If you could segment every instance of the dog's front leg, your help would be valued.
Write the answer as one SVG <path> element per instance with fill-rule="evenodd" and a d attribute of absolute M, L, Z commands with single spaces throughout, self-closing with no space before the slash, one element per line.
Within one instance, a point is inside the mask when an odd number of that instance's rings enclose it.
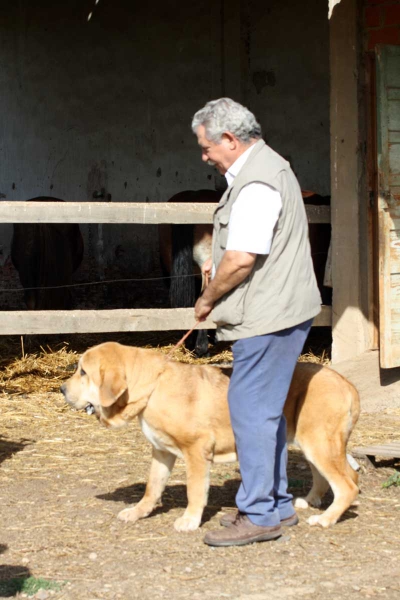
<path fill-rule="evenodd" d="M 176 460 L 176 456 L 168 452 L 157 450 L 153 448 L 153 456 L 150 469 L 149 479 L 146 488 L 145 494 L 138 504 L 130 508 L 124 509 L 118 514 L 118 518 L 124 521 L 128 521 L 133 523 L 140 519 L 148 516 L 153 510 L 161 498 L 163 492 L 172 469 Z"/>
<path fill-rule="evenodd" d="M 209 473 L 211 461 L 204 458 L 204 447 L 195 449 L 191 448 L 184 456 L 186 464 L 187 474 L 187 487 L 188 505 L 183 516 L 179 518 L 175 521 L 174 526 L 177 531 L 192 531 L 198 528 L 201 522 L 203 511 L 207 503 L 209 486 Z"/>

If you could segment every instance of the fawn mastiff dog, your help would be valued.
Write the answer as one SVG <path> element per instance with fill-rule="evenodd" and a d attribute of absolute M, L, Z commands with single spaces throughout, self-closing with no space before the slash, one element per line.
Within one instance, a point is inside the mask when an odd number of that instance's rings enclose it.
<path fill-rule="evenodd" d="M 149 477 L 144 496 L 138 504 L 119 513 L 118 518 L 132 523 L 149 515 L 159 501 L 177 457 L 181 457 L 186 463 L 188 505 L 183 515 L 174 522 L 177 531 L 191 531 L 199 527 L 208 496 L 210 466 L 212 462 L 228 462 L 236 460 L 235 442 L 231 427 L 227 399 L 229 373 L 217 367 L 177 363 L 155 350 L 130 347 L 108 341 L 88 350 L 80 358 L 75 374 L 60 387 L 67 402 L 76 409 L 92 407 L 99 421 L 109 427 L 120 427 L 138 417 L 143 433 L 154 448 Z M 311 516 L 308 520 L 309 524 L 327 527 L 334 524 L 354 501 L 358 493 L 357 474 L 348 463 L 346 456 L 346 444 L 359 415 L 359 396 L 353 385 L 333 370 L 323 366 L 309 363 L 297 363 L 285 407 L 288 441 L 296 443 L 302 450 L 311 467 L 313 478 L 312 488 L 306 498 L 297 500 L 296 507 L 319 506 L 330 485 L 334 495 L 334 502 L 321 514 Z"/>

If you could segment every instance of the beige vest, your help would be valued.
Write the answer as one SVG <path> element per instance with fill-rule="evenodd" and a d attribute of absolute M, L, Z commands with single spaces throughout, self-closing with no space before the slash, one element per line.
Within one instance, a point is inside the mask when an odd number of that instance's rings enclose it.
<path fill-rule="evenodd" d="M 321 299 L 317 285 L 312 263 L 308 233 L 308 223 L 300 188 L 296 178 L 288 163 L 260 139 L 255 145 L 248 159 L 221 199 L 214 214 L 213 261 L 217 268 L 226 249 L 230 214 L 234 203 L 241 189 L 246 185 L 253 182 L 260 182 L 271 186 L 280 192 L 282 200 L 282 209 L 274 233 L 269 255 L 258 255 L 252 272 L 242 283 L 220 299 L 215 305 L 211 317 L 217 325 L 217 336 L 219 340 L 233 340 L 280 331 L 299 324 L 316 316 L 320 311 Z"/>

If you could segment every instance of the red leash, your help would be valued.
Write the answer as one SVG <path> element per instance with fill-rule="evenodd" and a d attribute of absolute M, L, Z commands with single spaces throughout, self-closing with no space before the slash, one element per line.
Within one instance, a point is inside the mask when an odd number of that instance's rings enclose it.
<path fill-rule="evenodd" d="M 197 327 L 200 323 L 200 320 L 196 320 L 195 324 L 175 345 L 169 352 L 167 355 L 167 358 L 170 358 L 173 354 L 184 342 Z M 206 286 L 207 288 L 209 281 L 209 275 L 207 272 L 204 276 L 204 278 L 201 292 L 203 292 Z"/>
<path fill-rule="evenodd" d="M 167 356 L 167 358 L 170 358 L 173 354 L 184 342 L 195 329 L 199 324 L 200 322 L 201 321 L 197 320 L 193 328 L 188 331 L 175 345 L 170 351 Z"/>

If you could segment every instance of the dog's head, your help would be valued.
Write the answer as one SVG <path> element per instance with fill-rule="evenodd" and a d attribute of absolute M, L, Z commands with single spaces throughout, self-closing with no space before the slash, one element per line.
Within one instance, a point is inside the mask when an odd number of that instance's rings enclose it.
<path fill-rule="evenodd" d="M 125 346 L 114 342 L 107 342 L 94 347 L 85 352 L 79 360 L 76 372 L 61 386 L 61 390 L 67 402 L 76 409 L 84 409 L 91 408 L 101 423 L 109 427 L 117 427 L 125 424 L 134 418 L 145 408 L 150 397 L 155 388 L 158 376 L 162 370 L 166 361 L 165 357 L 154 351 Z"/>
<path fill-rule="evenodd" d="M 76 372 L 61 386 L 61 391 L 69 405 L 77 409 L 85 409 L 93 407 L 92 411 L 101 422 L 107 426 L 117 426 L 125 423 L 122 413 L 128 402 L 128 387 L 125 370 L 125 362 L 121 353 L 119 344 L 107 343 L 92 348 L 85 352 L 79 360 Z"/>

